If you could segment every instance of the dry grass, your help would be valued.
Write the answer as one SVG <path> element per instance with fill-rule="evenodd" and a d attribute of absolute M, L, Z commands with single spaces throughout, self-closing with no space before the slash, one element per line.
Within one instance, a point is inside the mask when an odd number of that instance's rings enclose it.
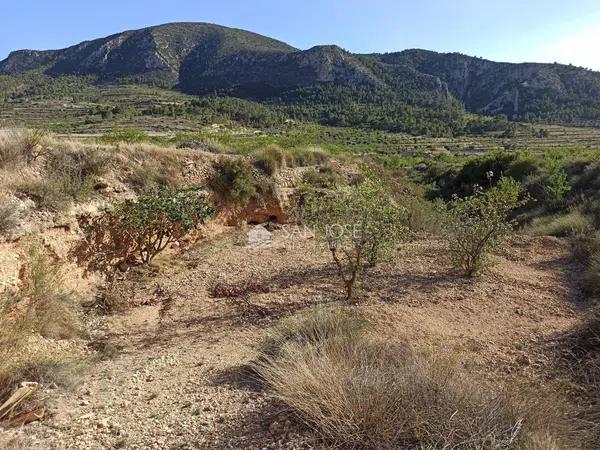
<path fill-rule="evenodd" d="M 319 339 L 310 339 L 286 337 L 277 357 L 262 355 L 255 368 L 276 397 L 289 406 L 301 420 L 320 434 L 326 443 L 345 448 L 390 449 L 541 449 L 545 450 L 559 448 L 545 428 L 551 424 L 549 412 L 539 418 L 540 408 L 525 407 L 523 402 L 513 402 L 506 396 L 484 391 L 469 377 L 457 370 L 452 364 L 429 357 L 413 354 L 406 345 L 397 345 L 365 335 L 341 332 L 330 334 L 326 330 L 303 325 L 305 318 L 300 316 L 295 327 L 301 330 L 308 328 Z M 285 330 L 291 330 L 294 326 L 286 325 Z"/>
<path fill-rule="evenodd" d="M 542 235 L 547 235 L 561 237 L 585 235 L 585 234 L 593 232 L 594 226 L 591 219 L 578 210 L 574 210 L 564 214 L 535 218 L 528 227 L 527 231 L 530 234 L 541 236 Z"/>
<path fill-rule="evenodd" d="M 36 202 L 37 206 L 48 210 L 61 211 L 65 209 L 73 202 L 84 202 L 91 196 L 97 177 L 105 174 L 108 169 L 110 158 L 106 152 L 96 147 L 87 148 L 70 144 L 65 144 L 46 155 L 43 173 L 38 176 L 23 176 L 13 181 L 11 189 L 27 196 Z"/>
<path fill-rule="evenodd" d="M 81 330 L 75 298 L 66 289 L 65 270 L 55 262 L 38 246 L 31 246 L 20 274 L 21 287 L 17 290 L 6 292 L 0 304 L 0 387 L 0 398 L 6 395 L 14 384 L 25 379 L 29 381 L 44 381 L 52 378 L 52 373 L 57 373 L 64 362 L 45 351 L 30 353 L 24 349 L 29 349 L 29 342 L 40 337 L 55 339 L 63 339 L 72 338 L 80 334 Z"/>
<path fill-rule="evenodd" d="M 282 355 L 287 347 L 291 345 L 317 344 L 334 337 L 343 337 L 350 340 L 360 337 L 368 327 L 368 322 L 366 318 L 349 310 L 324 306 L 319 306 L 281 320 L 267 332 L 260 345 L 259 350 L 261 358 L 268 359 L 276 358 Z"/>
<path fill-rule="evenodd" d="M 0 168 L 13 168 L 23 164 L 31 162 L 41 155 L 44 141 L 46 134 L 40 130 L 11 129 L 0 132 Z"/>
<path fill-rule="evenodd" d="M 330 160 L 329 154 L 319 147 L 310 146 L 308 147 L 298 147 L 286 150 L 285 155 L 285 162 L 288 167 L 303 167 L 315 165 L 324 165 Z"/>
<path fill-rule="evenodd" d="M 19 221 L 19 211 L 17 203 L 10 198 L 6 195 L 0 195 L 0 234 L 4 234 L 7 233 L 17 226 Z"/>

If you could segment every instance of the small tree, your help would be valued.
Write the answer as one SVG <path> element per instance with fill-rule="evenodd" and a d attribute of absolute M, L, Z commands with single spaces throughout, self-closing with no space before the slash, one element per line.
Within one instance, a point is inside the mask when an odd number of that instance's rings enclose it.
<path fill-rule="evenodd" d="M 140 195 L 137 201 L 128 201 L 119 205 L 113 210 L 99 217 L 93 218 L 84 218 L 80 223 L 86 234 L 86 240 L 76 250 L 75 255 L 80 263 L 87 263 L 89 270 L 101 271 L 110 278 L 119 264 L 137 259 L 144 264 L 148 264 L 173 241 L 182 237 L 199 224 L 203 224 L 213 211 L 207 202 L 205 193 L 198 189 L 177 190 L 168 188 L 160 188 Z"/>
<path fill-rule="evenodd" d="M 514 224 L 508 217 L 510 212 L 528 202 L 528 197 L 523 195 L 523 190 L 521 184 L 510 178 L 502 178 L 497 186 L 485 192 L 479 191 L 472 196 L 464 198 L 455 197 L 448 205 L 447 213 L 444 223 L 444 235 L 448 242 L 452 263 L 468 276 L 472 276 L 486 265 L 488 261 L 487 256 L 498 247 L 501 242 L 512 230 Z"/>
<path fill-rule="evenodd" d="M 552 207 L 559 207 L 567 194 L 571 191 L 571 187 L 569 183 L 567 174 L 558 161 L 552 161 L 549 167 L 547 181 L 544 187 L 546 195 Z"/>
<path fill-rule="evenodd" d="M 392 203 L 389 195 L 381 181 L 373 178 L 368 178 L 356 186 L 342 188 L 336 191 L 314 190 L 306 196 L 301 215 L 304 221 L 314 229 L 316 237 L 326 242 L 340 276 L 345 286 L 347 300 L 352 299 L 356 282 L 360 279 L 367 268 L 373 267 L 384 258 L 392 255 L 398 243 L 408 236 L 408 230 L 403 224 L 402 210 Z"/>

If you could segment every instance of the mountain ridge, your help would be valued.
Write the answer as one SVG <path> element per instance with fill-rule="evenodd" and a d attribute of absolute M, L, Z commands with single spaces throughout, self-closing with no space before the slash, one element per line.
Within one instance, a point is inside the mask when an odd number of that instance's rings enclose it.
<path fill-rule="evenodd" d="M 149 83 L 195 95 L 218 93 L 263 101 L 290 101 L 303 102 L 304 91 L 326 90 L 345 93 L 372 103 L 386 101 L 384 93 L 393 101 L 421 108 L 444 108 L 456 100 L 462 103 L 467 111 L 480 114 L 504 114 L 513 119 L 524 120 L 568 121 L 573 120 L 599 121 L 600 117 L 600 73 L 577 67 L 558 64 L 496 62 L 459 53 L 440 53 L 419 48 L 387 53 L 354 54 L 335 45 L 319 45 L 306 50 L 300 50 L 284 42 L 249 31 L 207 23 L 176 22 L 117 33 L 57 50 L 16 50 L 0 63 L 0 74 L 13 76 L 32 71 L 41 71 L 52 78 L 67 75 L 90 75 L 96 77 L 98 82 L 124 82 Z M 376 93 L 367 95 L 356 92 L 365 90 Z"/>

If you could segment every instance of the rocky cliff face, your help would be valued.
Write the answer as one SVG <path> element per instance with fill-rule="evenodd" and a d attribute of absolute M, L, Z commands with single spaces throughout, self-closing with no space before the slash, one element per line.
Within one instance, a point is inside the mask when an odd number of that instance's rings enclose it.
<path fill-rule="evenodd" d="M 523 118 L 529 114 L 550 116 L 571 111 L 588 120 L 600 120 L 600 73 L 558 64 L 520 64 L 498 63 L 456 53 L 444 54 L 422 50 L 411 50 L 387 54 L 354 55 L 336 46 L 318 46 L 305 51 L 298 50 L 280 41 L 242 30 L 201 23 L 178 23 L 125 32 L 92 41 L 87 41 L 63 50 L 43 51 L 23 50 L 14 52 L 0 64 L 0 74 L 14 75 L 33 70 L 41 70 L 50 75 L 95 75 L 101 82 L 110 81 L 149 82 L 191 93 L 202 94 L 218 91 L 243 97 L 270 98 L 301 87 L 324 85 L 351 87 L 364 86 L 387 90 L 402 98 L 425 98 L 427 104 L 433 96 L 439 101 L 447 97 L 454 97 L 464 103 L 469 111 L 489 114 L 504 113 L 515 118 Z"/>

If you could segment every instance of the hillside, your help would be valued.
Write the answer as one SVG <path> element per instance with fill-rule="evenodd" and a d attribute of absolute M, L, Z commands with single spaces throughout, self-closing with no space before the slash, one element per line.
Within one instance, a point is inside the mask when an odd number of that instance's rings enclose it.
<path fill-rule="evenodd" d="M 478 157 L 444 154 L 405 159 L 403 170 L 386 170 L 367 155 L 338 157 L 312 145 L 282 139 L 279 146 L 260 140 L 263 136 L 234 134 L 226 145 L 212 136 L 182 144 L 126 142 L 115 136 L 78 139 L 14 130 L 0 133 L 0 313 L 0 448 L 33 449 L 179 448 L 190 449 L 434 448 L 442 441 L 447 448 L 529 450 L 597 448 L 600 365 L 596 312 L 600 281 L 596 262 L 600 247 L 598 208 L 600 172 L 596 149 L 566 147 L 549 152 L 493 152 Z M 348 300 L 329 246 L 297 219 L 291 200 L 312 192 L 320 198 L 357 191 L 377 172 L 388 182 L 389 197 L 378 199 L 400 211 L 405 237 L 361 274 L 355 299 Z M 487 171 L 514 176 L 534 199 L 526 212 L 535 216 L 530 228 L 508 229 L 500 244 L 491 248 L 479 275 L 468 278 L 456 264 L 448 232 L 439 225 L 449 219 L 442 196 L 431 204 L 424 194 L 460 193 L 464 187 L 488 185 Z M 284 324 L 290 328 L 282 337 L 281 364 L 298 361 L 315 346 L 317 364 L 330 348 L 349 339 L 353 348 L 380 343 L 364 362 L 340 353 L 332 364 L 287 372 L 287 379 L 299 384 L 292 396 L 279 395 L 276 385 L 257 376 L 256 370 L 269 354 L 264 343 Z M 186 210 L 170 210 L 181 199 L 207 198 L 214 208 L 206 222 L 193 220 L 185 234 L 178 233 L 152 262 L 143 262 L 128 233 L 162 233 L 167 219 L 185 227 Z M 299 396 L 318 406 L 331 401 L 341 406 L 322 420 L 310 420 L 295 400 Z M 559 199 L 547 196 L 559 170 L 569 187 Z M 334 439 L 326 426 L 330 416 L 346 428 Z M 324 380 L 331 390 L 310 389 L 312 380 Z M 31 396 L 16 404 L 13 396 L 25 389 Z"/>
<path fill-rule="evenodd" d="M 598 125 L 600 118 L 600 73 L 580 68 L 555 64 L 520 64 L 498 63 L 456 53 L 444 54 L 422 50 L 407 50 L 399 53 L 363 55 L 353 54 L 333 45 L 317 46 L 307 50 L 299 50 L 285 43 L 250 32 L 204 23 L 174 23 L 125 32 L 75 45 L 66 49 L 45 51 L 23 50 L 12 52 L 0 65 L 0 100 L 31 99 L 31 86 L 50 86 L 63 79 L 96 85 L 119 84 L 145 84 L 193 95 L 217 94 L 257 101 L 279 109 L 290 118 L 317 122 L 328 125 L 353 126 L 439 136 L 464 133 L 464 111 L 488 115 L 504 114 L 513 120 L 582 125 Z"/>

